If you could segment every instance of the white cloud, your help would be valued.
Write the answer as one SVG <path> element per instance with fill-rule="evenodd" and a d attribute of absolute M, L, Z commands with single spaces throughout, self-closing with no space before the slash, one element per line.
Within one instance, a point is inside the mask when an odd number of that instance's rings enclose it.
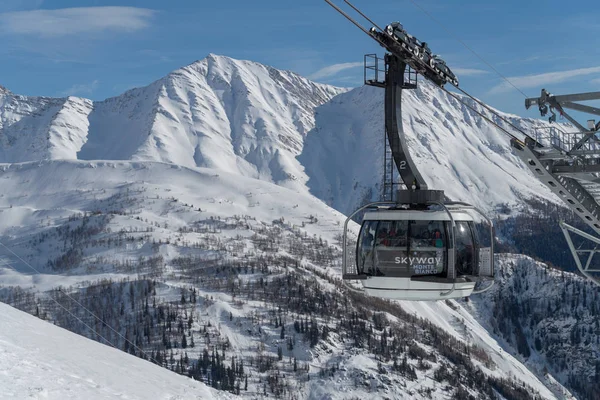
<path fill-rule="evenodd" d="M 585 68 L 563 71 L 552 72 L 540 74 L 515 77 L 508 77 L 507 79 L 515 86 L 521 89 L 528 88 L 538 88 L 547 83 L 558 83 L 580 76 L 600 73 L 600 67 L 592 67 L 590 68 Z M 490 89 L 490 94 L 507 92 L 513 88 L 508 82 L 504 82 Z"/>
<path fill-rule="evenodd" d="M 323 68 L 308 76 L 308 78 L 313 80 L 322 79 L 334 76 L 343 71 L 349 69 L 363 66 L 363 62 L 354 62 L 352 63 L 343 63 L 331 65 Z"/>
<path fill-rule="evenodd" d="M 479 69 L 467 68 L 453 68 L 453 72 L 458 76 L 471 76 L 487 74 L 490 72 L 488 71 Z"/>
<path fill-rule="evenodd" d="M 15 11 L 20 10 L 33 9 L 37 8 L 41 6 L 44 0 L 2 0 L 0 3 L 0 12 Z"/>
<path fill-rule="evenodd" d="M 145 28 L 149 25 L 149 20 L 155 12 L 149 9 L 129 7 L 108 6 L 106 7 L 91 7 L 69 8 L 50 10 L 41 10 L 10 12 L 0 14 L 0 34 L 31 35 L 42 37 L 57 37 L 75 35 L 85 33 L 106 32 L 110 31 L 119 32 L 131 32 Z"/>
<path fill-rule="evenodd" d="M 93 82 L 82 84 L 76 84 L 61 93 L 61 95 L 65 96 L 86 95 L 90 95 L 97 89 L 99 82 L 98 80 L 91 81 Z"/>
<path fill-rule="evenodd" d="M 593 79 L 589 82 L 592 84 L 600 85 L 600 78 L 595 78 L 597 79 Z"/>

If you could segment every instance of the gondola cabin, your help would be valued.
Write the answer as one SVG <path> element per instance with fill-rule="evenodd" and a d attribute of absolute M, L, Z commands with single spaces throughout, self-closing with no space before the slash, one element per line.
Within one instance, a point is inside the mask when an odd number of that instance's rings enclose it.
<path fill-rule="evenodd" d="M 344 279 L 360 279 L 366 294 L 391 299 L 420 300 L 437 300 L 464 297 L 473 293 L 476 283 L 493 278 L 493 269 L 492 228 L 491 221 L 474 214 L 475 209 L 462 206 L 434 210 L 381 209 L 366 210 L 356 245 L 355 262 L 352 267 L 353 271 L 344 271 Z"/>

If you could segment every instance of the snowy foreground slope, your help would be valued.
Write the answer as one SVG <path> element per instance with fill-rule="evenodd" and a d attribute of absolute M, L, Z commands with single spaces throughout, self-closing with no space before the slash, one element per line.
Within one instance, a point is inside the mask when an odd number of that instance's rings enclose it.
<path fill-rule="evenodd" d="M 2 320 L 0 327 L 0 399 L 24 399 L 29 398 L 42 399 L 113 399 L 120 398 L 145 400 L 190 399 L 208 400 L 215 399 L 232 399 L 236 396 L 212 389 L 203 384 L 184 377 L 110 347 L 92 341 L 17 310 L 0 302 L 0 313 Z"/>

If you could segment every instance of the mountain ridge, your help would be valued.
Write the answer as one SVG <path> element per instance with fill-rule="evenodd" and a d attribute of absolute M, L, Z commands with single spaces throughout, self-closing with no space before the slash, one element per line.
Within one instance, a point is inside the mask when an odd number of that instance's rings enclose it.
<path fill-rule="evenodd" d="M 16 162 L 40 159 L 73 159 L 154 160 L 188 166 L 208 167 L 296 187 L 302 186 L 302 167 L 295 158 L 302 149 L 304 137 L 314 126 L 313 109 L 346 89 L 315 83 L 292 72 L 282 71 L 251 61 L 241 61 L 212 54 L 205 58 L 178 69 L 144 87 L 131 89 L 119 96 L 96 102 L 72 96 L 60 99 L 27 97 L 3 94 L 4 103 L 14 104 L 15 112 L 8 116 L 0 110 L 0 135 L 12 137 L 4 142 L 0 162 Z M 32 129 L 15 129 L 24 124 L 38 127 L 40 131 L 63 132 L 45 137 Z M 51 150 L 30 151 L 27 147 L 34 141 Z M 57 105 L 55 108 L 36 104 L 40 102 Z M 44 120 L 47 124 L 40 123 L 38 115 Z M 64 114 L 69 111 L 72 121 Z M 27 102 L 34 103 L 29 108 Z"/>
<path fill-rule="evenodd" d="M 303 192 L 310 192 L 346 215 L 368 200 L 378 200 L 381 190 L 383 149 L 385 145 L 383 119 L 383 90 L 366 86 L 349 90 L 313 82 L 293 72 L 280 70 L 254 62 L 210 54 L 205 58 L 178 69 L 144 87 L 131 89 L 120 95 L 99 102 L 72 96 L 62 98 L 28 97 L 5 93 L 0 95 L 0 162 L 17 162 L 44 159 L 129 160 L 153 160 L 186 166 L 211 168 L 271 182 Z M 404 90 L 403 109 L 404 127 L 413 158 L 430 187 L 445 190 L 451 199 L 469 202 L 495 215 L 501 202 L 519 210 L 524 198 L 535 197 L 548 199 L 558 204 L 560 200 L 534 178 L 519 158 L 512 154 L 508 139 L 493 126 L 463 104 L 428 82 L 420 81 L 417 90 Z M 499 112 L 513 124 L 527 131 L 547 128 L 549 123 Z M 513 129 L 471 99 L 458 95 L 462 100 L 508 129 Z"/>

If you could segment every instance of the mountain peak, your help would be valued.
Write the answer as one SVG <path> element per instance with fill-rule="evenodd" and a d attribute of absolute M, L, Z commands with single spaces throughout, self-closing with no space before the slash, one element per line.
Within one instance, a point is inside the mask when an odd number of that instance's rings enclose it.
<path fill-rule="evenodd" d="M 259 62 L 250 60 L 238 59 L 223 55 L 213 53 L 209 53 L 204 59 L 197 60 L 186 66 L 180 68 L 173 73 L 184 71 L 194 71 L 206 74 L 217 73 L 217 75 L 223 75 L 227 76 L 232 72 L 236 70 L 245 69 L 256 74 L 260 70 L 264 71 L 271 76 L 272 79 L 279 80 L 283 76 L 287 77 L 294 80 L 299 79 L 321 87 L 329 87 L 333 88 L 333 86 L 316 83 L 294 71 L 281 69 Z M 347 91 L 344 89 L 335 87 L 336 90 Z"/>
<path fill-rule="evenodd" d="M 5 87 L 1 85 L 0 86 L 0 94 L 12 94 L 12 92 Z"/>
<path fill-rule="evenodd" d="M 228 75 L 235 70 L 246 69 L 250 69 L 250 71 L 255 72 L 260 69 L 267 70 L 273 68 L 255 61 L 235 59 L 227 56 L 210 53 L 204 58 L 193 62 L 172 72 L 177 74 L 183 71 L 188 72 L 197 72 L 203 75 L 210 75 L 215 73 L 218 75 Z"/>

